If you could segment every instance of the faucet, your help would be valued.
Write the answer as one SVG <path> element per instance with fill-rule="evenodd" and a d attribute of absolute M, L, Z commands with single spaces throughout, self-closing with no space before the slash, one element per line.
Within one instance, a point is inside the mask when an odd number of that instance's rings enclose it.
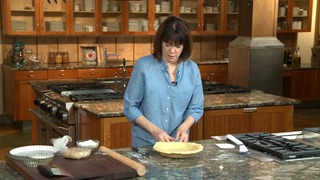
<path fill-rule="evenodd" d="M 126 61 L 124 57 L 123 59 L 123 66 L 122 70 L 123 72 L 122 71 L 123 79 L 123 86 L 125 92 L 126 86 Z"/>
<path fill-rule="evenodd" d="M 114 80 L 115 78 L 114 83 L 114 88 L 117 89 L 118 79 L 118 73 L 116 71 L 115 73 Z"/>

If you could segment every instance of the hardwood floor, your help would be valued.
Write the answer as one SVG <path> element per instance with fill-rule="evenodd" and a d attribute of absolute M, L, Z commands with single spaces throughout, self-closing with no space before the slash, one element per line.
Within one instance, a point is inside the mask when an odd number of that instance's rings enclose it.
<path fill-rule="evenodd" d="M 30 123 L 30 128 L 24 128 L 24 130 L 21 130 L 3 117 L 0 116 L 0 161 L 4 161 L 4 155 L 10 151 L 12 149 L 16 147 L 30 145 L 32 144 L 32 140 L 31 136 L 32 132 L 31 128 L 31 124 Z M 320 127 L 320 108 L 306 108 L 302 109 L 298 108 L 300 109 L 295 109 L 294 118 L 294 130 L 297 131 L 301 130 L 306 127 Z"/>

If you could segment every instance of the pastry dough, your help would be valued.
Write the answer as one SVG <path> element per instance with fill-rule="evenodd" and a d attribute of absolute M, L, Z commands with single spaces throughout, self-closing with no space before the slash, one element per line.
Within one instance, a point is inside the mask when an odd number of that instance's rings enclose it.
<path fill-rule="evenodd" d="M 184 158 L 191 157 L 195 155 L 203 150 L 203 146 L 201 144 L 186 142 L 157 142 L 153 147 L 153 149 L 161 154 L 162 156 L 176 158 Z"/>

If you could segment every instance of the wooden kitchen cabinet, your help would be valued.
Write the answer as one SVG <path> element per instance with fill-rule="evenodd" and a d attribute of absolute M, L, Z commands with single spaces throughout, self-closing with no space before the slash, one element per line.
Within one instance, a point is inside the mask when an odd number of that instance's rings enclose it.
<path fill-rule="evenodd" d="M 283 95 L 284 97 L 288 97 L 298 99 L 302 101 L 315 101 L 320 100 L 320 85 L 319 81 L 320 77 L 320 70 L 311 69 L 309 70 L 292 70 L 284 71 L 283 74 Z"/>
<path fill-rule="evenodd" d="M 197 66 L 199 67 L 201 74 L 201 78 L 205 80 L 208 80 L 223 83 L 228 84 L 228 64 L 215 64 L 201 65 L 201 64 Z"/>
<path fill-rule="evenodd" d="M 99 69 L 101 68 L 97 69 L 78 69 L 78 78 L 81 79 L 90 79 L 101 78 L 105 78 L 106 76 L 106 69 L 104 68 Z"/>
<path fill-rule="evenodd" d="M 284 132 L 293 130 L 293 105 L 289 105 L 287 106 L 275 106 L 239 109 L 211 110 L 206 110 L 203 117 L 195 124 L 190 128 L 190 140 L 193 141 L 197 140 L 210 139 L 212 135 L 225 135 L 229 133 L 237 134 L 235 133 L 262 132 Z M 96 139 L 100 140 L 102 146 L 105 146 L 111 148 L 116 148 L 131 147 L 131 123 L 124 117 L 118 117 L 98 118 L 93 114 L 82 109 L 78 109 L 78 139 Z"/>
<path fill-rule="evenodd" d="M 93 1 L 92 0 L 93 4 L 87 4 L 82 0 L 71 0 L 70 3 L 71 5 L 69 11 L 71 12 L 70 17 L 71 34 L 76 35 L 95 35 L 106 34 L 104 35 L 124 34 L 124 17 L 123 11 L 125 7 L 124 4 L 125 1 L 117 0 L 113 1 L 105 0 Z"/>
<path fill-rule="evenodd" d="M 48 79 L 51 80 L 69 79 L 77 79 L 78 77 L 78 70 L 74 69 L 72 70 L 68 70 L 62 69 L 60 70 L 48 70 Z"/>
<path fill-rule="evenodd" d="M 75 35 L 81 36 L 100 35 L 155 35 L 158 25 L 167 17 L 171 15 L 180 16 L 188 22 L 193 34 L 237 34 L 238 30 L 238 0 L 142 0 L 130 1 L 119 0 L 109 1 L 105 0 L 93 1 L 93 5 L 85 5 L 84 1 L 80 0 L 56 1 L 30 0 L 19 0 L 18 2 L 10 0 L 4 0 L 2 4 L 3 33 L 7 35 Z M 161 8 L 156 8 L 157 5 Z"/>
<path fill-rule="evenodd" d="M 279 0 L 278 15 L 278 33 L 299 32 L 310 32 L 311 30 L 312 14 L 312 9 L 313 1 L 311 0 Z"/>
<path fill-rule="evenodd" d="M 71 33 L 69 31 L 70 27 L 69 23 L 70 21 L 69 14 L 68 10 L 70 5 L 70 1 L 52 1 L 34 0 L 20 0 L 16 1 L 10 0 L 3 0 L 2 3 L 3 33 L 7 35 L 68 35 Z"/>
<path fill-rule="evenodd" d="M 122 67 L 118 68 L 117 67 L 113 68 L 107 68 L 106 71 L 107 74 L 106 75 L 107 78 L 114 78 L 116 73 L 118 77 L 118 78 L 122 78 L 123 76 L 123 71 Z M 126 76 L 128 79 L 131 75 L 131 73 L 133 69 L 132 67 L 126 67 Z"/>
<path fill-rule="evenodd" d="M 78 109 L 78 136 L 77 134 L 78 139 L 96 139 L 100 140 L 100 145 L 105 146 L 111 148 L 116 148 L 131 147 L 132 142 L 131 141 L 131 123 L 124 117 L 118 117 L 98 118 L 94 115 L 82 109 Z M 202 118 L 199 122 L 192 126 L 190 133 L 190 140 L 203 140 L 203 130 Z"/>
<path fill-rule="evenodd" d="M 110 148 L 114 148 L 131 147 L 131 123 L 124 117 L 98 118 L 92 114 L 81 109 L 78 109 L 78 121 L 77 125 L 78 129 L 78 134 L 77 136 L 79 140 L 84 139 L 95 139 L 100 140 L 100 145 L 105 146 Z"/>
<path fill-rule="evenodd" d="M 15 121 L 32 120 L 33 116 L 29 111 L 29 108 L 33 108 L 35 107 L 33 103 L 35 99 L 35 95 L 33 90 L 31 86 L 28 81 L 38 80 L 42 80 L 47 79 L 47 71 L 26 71 L 28 70 L 22 71 L 12 71 L 10 68 L 3 66 L 2 71 L 3 69 L 3 81 L 4 87 L 3 85 L 4 112 L 9 118 Z"/>
<path fill-rule="evenodd" d="M 291 106 L 276 106 L 262 107 L 237 109 L 215 110 L 209 110 L 204 112 L 203 122 L 204 132 L 204 139 L 209 139 L 213 135 L 221 135 L 242 133 L 257 132 L 287 132 L 293 130 L 293 111 L 294 107 L 290 105 Z"/>

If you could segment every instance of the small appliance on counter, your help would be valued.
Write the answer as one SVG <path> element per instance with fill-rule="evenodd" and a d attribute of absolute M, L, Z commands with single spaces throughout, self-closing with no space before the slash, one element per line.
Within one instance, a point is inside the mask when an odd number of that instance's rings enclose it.
<path fill-rule="evenodd" d="M 12 49 L 9 51 L 8 56 L 11 61 L 13 66 L 16 67 L 24 67 L 26 64 L 24 57 L 24 50 L 25 44 L 22 42 L 17 41 L 12 44 Z"/>

